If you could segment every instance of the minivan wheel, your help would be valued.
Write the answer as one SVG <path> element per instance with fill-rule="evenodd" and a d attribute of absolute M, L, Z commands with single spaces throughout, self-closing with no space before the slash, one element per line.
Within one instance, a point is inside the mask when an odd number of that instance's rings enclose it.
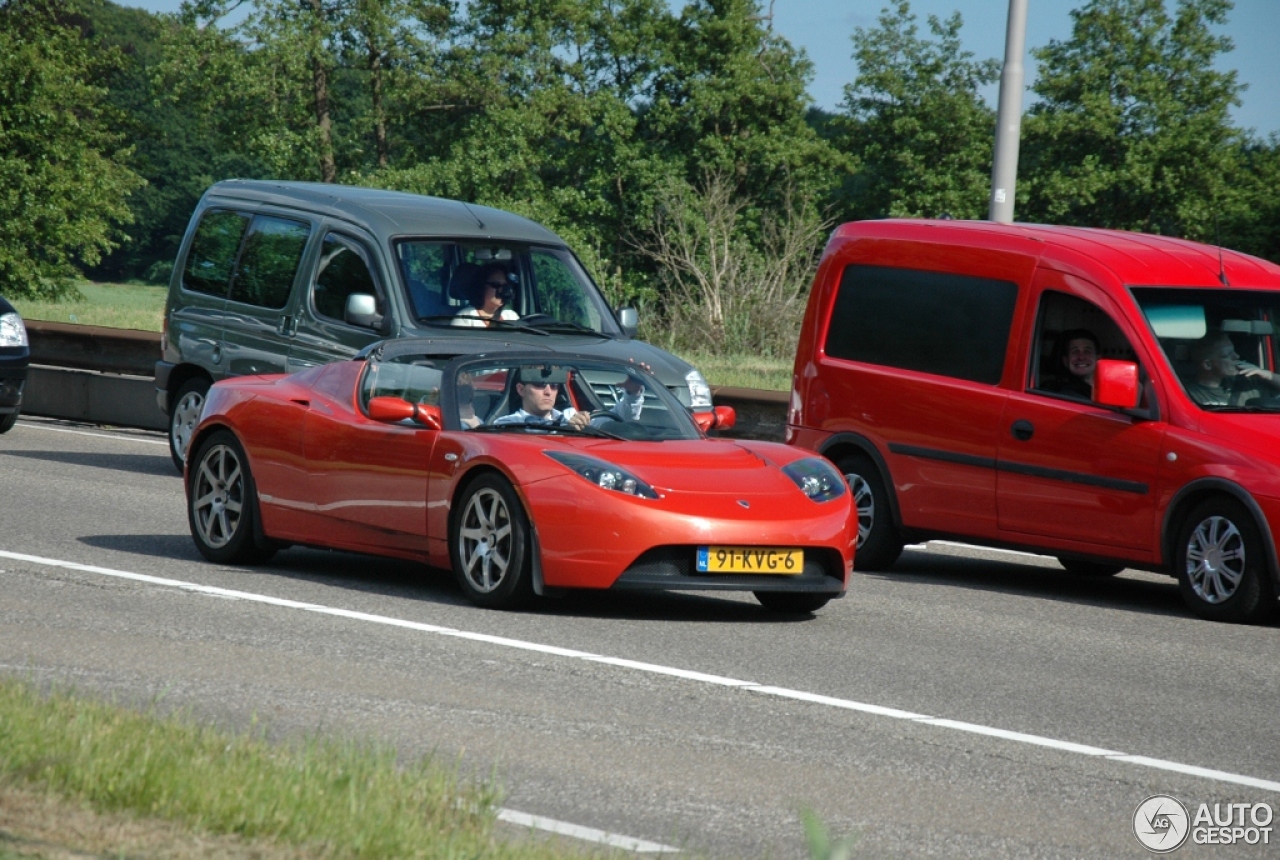
<path fill-rule="evenodd" d="M 199 422 L 211 383 L 203 377 L 196 377 L 187 381 L 178 389 L 171 404 L 169 420 L 169 443 L 172 459 L 179 472 L 183 471 L 187 452 L 196 427 Z"/>
<path fill-rule="evenodd" d="M 1240 623 L 1257 623 L 1267 620 L 1275 610 L 1276 598 L 1260 533 L 1253 518 L 1242 504 L 1232 499 L 1214 497 L 1197 505 L 1185 521 L 1178 535 L 1175 558 L 1175 571 L 1184 600 L 1194 613 L 1206 619 Z"/>
<path fill-rule="evenodd" d="M 852 492 L 858 520 L 858 529 L 854 565 L 857 570 L 880 570 L 890 567 L 900 556 L 904 543 L 893 522 L 887 490 L 879 471 L 870 459 L 861 455 L 850 455 L 839 460 L 837 464 Z"/>
<path fill-rule="evenodd" d="M 18 418 L 18 412 L 17 411 L 0 416 L 0 434 L 5 433 L 12 429 L 15 425 Z"/>
<path fill-rule="evenodd" d="M 1069 573 L 1081 577 L 1101 577 L 1114 576 L 1125 569 L 1124 565 L 1102 563 L 1078 559 L 1058 557 L 1059 564 Z"/>

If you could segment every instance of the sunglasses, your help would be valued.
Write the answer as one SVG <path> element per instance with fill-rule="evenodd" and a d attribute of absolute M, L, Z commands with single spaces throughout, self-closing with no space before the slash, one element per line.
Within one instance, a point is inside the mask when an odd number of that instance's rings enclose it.
<path fill-rule="evenodd" d="M 546 389 L 555 388 L 557 384 L 549 382 L 525 382 L 523 384 L 529 387 L 537 389 Z"/>
<path fill-rule="evenodd" d="M 488 281 L 485 286 L 491 287 L 495 289 L 501 289 L 507 287 L 508 283 L 505 281 Z"/>

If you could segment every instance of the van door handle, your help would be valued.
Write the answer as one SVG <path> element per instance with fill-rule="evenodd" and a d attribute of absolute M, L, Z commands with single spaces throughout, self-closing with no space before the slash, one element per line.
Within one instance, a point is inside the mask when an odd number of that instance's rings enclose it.
<path fill-rule="evenodd" d="M 1031 439 L 1034 434 L 1034 427 L 1032 423 L 1024 419 L 1019 419 L 1012 424 L 1011 431 L 1012 435 L 1017 439 L 1021 441 L 1026 441 Z"/>

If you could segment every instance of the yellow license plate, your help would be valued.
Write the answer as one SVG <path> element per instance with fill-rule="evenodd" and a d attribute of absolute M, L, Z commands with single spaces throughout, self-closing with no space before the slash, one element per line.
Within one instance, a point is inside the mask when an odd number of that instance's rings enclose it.
<path fill-rule="evenodd" d="M 802 549 L 718 546 L 702 546 L 697 549 L 697 571 L 712 573 L 738 573 L 788 575 L 798 575 L 803 572 L 804 554 Z"/>

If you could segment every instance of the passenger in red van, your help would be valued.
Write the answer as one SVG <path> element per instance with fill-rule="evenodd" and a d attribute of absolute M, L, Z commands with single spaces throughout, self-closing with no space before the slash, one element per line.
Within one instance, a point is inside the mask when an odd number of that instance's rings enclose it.
<path fill-rule="evenodd" d="M 1097 336 L 1087 329 L 1072 329 L 1062 333 L 1059 340 L 1059 363 L 1065 371 L 1047 380 L 1042 387 L 1046 390 L 1075 395 L 1084 399 L 1092 400 L 1094 395 L 1094 379 L 1099 349 Z"/>
<path fill-rule="evenodd" d="M 1198 404 L 1206 406 L 1239 406 L 1266 393 L 1274 393 L 1263 386 L 1263 382 L 1269 383 L 1272 389 L 1280 389 L 1280 380 L 1275 373 L 1241 361 L 1229 334 L 1222 331 L 1211 332 L 1193 345 L 1191 352 L 1196 372 L 1195 379 L 1186 383 L 1186 391 Z"/>

